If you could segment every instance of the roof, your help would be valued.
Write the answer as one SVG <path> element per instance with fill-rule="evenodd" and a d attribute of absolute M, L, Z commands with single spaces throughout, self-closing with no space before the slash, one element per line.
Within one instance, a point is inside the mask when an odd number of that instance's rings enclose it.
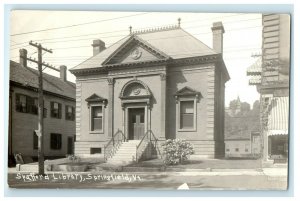
<path fill-rule="evenodd" d="M 152 31 L 141 32 L 137 32 L 125 37 L 104 50 L 98 54 L 90 58 L 71 69 L 71 70 L 88 69 L 102 67 L 107 58 L 113 54 L 130 40 L 133 36 L 138 40 L 146 42 L 153 49 L 164 54 L 173 59 L 180 59 L 184 58 L 204 56 L 217 54 L 215 51 L 179 27 L 172 28 L 160 29 Z"/>
<path fill-rule="evenodd" d="M 38 88 L 38 71 L 34 69 L 29 67 L 25 67 L 18 63 L 13 61 L 10 61 L 10 81 L 12 81 L 20 84 L 24 86 Z M 67 81 L 65 82 L 59 78 L 45 73 L 43 73 L 43 85 L 44 91 L 46 91 L 70 98 L 75 99 L 75 89 L 76 87 L 74 83 Z"/>
<path fill-rule="evenodd" d="M 225 140 L 250 140 L 251 132 L 249 131 L 242 131 L 238 132 L 234 133 L 236 134 L 225 135 Z"/>
<path fill-rule="evenodd" d="M 288 128 L 289 108 L 289 97 L 273 97 L 271 101 L 271 109 L 269 113 L 268 120 L 268 127 L 269 135 L 284 135 L 288 134 Z"/>

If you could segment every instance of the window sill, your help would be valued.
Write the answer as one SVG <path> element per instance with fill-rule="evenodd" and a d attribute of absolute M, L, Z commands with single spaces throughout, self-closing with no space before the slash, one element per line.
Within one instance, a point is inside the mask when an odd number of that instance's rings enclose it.
<path fill-rule="evenodd" d="M 103 134 L 105 133 L 101 130 L 96 130 L 98 131 L 91 131 L 88 133 L 93 134 Z"/>
<path fill-rule="evenodd" d="M 176 131 L 181 132 L 194 132 L 198 131 L 194 128 L 190 128 L 192 129 L 179 129 Z"/>

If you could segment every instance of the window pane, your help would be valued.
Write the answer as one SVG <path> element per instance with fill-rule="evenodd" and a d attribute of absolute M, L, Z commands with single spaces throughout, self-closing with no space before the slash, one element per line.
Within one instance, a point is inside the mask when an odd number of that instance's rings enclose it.
<path fill-rule="evenodd" d="M 181 108 L 181 112 L 184 113 L 194 113 L 194 101 L 181 101 L 180 104 Z"/>
<path fill-rule="evenodd" d="M 194 115 L 192 114 L 181 114 L 181 128 L 193 128 L 194 121 L 193 120 Z"/>
<path fill-rule="evenodd" d="M 181 101 L 180 104 L 180 127 L 181 129 L 186 128 L 193 128 L 194 126 L 194 101 Z"/>
<path fill-rule="evenodd" d="M 97 117 L 99 118 L 93 118 L 93 130 L 102 130 L 102 117 Z"/>
<path fill-rule="evenodd" d="M 54 109 L 58 109 L 58 103 L 55 102 L 54 105 Z"/>
<path fill-rule="evenodd" d="M 72 113 L 72 107 L 70 106 L 68 106 L 68 113 Z"/>
<path fill-rule="evenodd" d="M 102 106 L 96 106 L 92 107 L 93 109 L 93 117 L 98 117 L 102 116 Z"/>

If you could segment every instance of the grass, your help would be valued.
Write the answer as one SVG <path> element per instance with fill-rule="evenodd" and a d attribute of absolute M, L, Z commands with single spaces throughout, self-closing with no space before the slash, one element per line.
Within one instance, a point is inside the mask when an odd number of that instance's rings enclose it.
<path fill-rule="evenodd" d="M 166 167 L 175 168 L 196 169 L 205 169 L 209 168 L 216 169 L 252 169 L 261 168 L 261 160 L 259 159 L 204 159 L 200 160 L 189 160 L 184 163 L 185 164 L 171 165 L 170 165 Z M 134 167 L 160 167 L 165 166 L 162 159 L 153 159 L 151 160 L 143 161 L 136 164 L 131 164 L 127 166 Z"/>

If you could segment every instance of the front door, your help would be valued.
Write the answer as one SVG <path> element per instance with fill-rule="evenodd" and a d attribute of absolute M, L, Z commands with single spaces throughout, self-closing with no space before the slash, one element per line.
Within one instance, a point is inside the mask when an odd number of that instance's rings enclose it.
<path fill-rule="evenodd" d="M 74 154 L 74 146 L 73 137 L 68 137 L 67 152 L 67 154 Z"/>
<path fill-rule="evenodd" d="M 144 130 L 145 112 L 144 108 L 129 108 L 129 130 L 128 134 L 129 140 L 138 140 L 142 138 L 144 134 Z"/>

